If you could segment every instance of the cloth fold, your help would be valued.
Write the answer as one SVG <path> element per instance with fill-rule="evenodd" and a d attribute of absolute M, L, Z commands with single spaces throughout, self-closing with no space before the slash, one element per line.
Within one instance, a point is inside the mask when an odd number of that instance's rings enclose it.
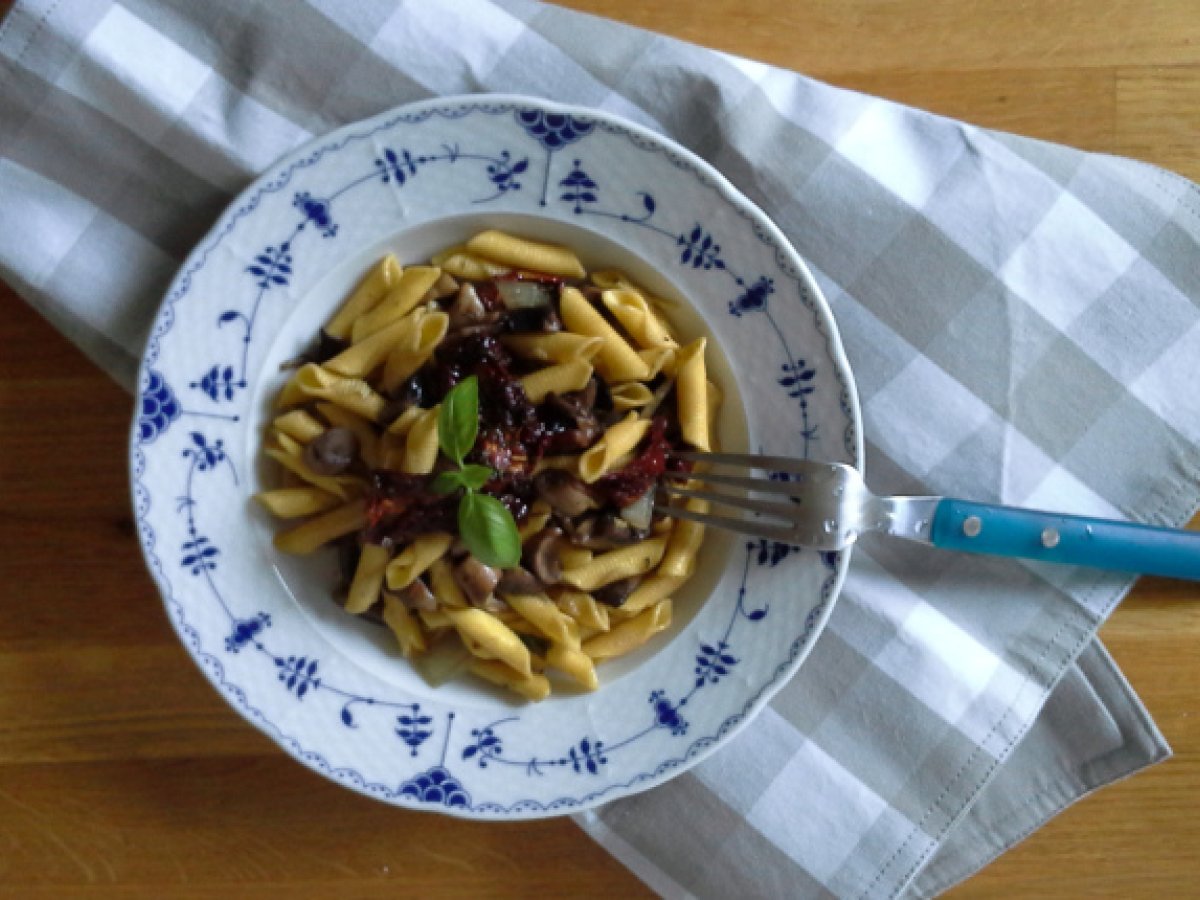
<path fill-rule="evenodd" d="M 818 83 L 800 75 L 528 0 L 241 3 L 234 0 L 20 0 L 0 28 L 0 276 L 130 390 L 150 321 L 175 267 L 241 187 L 283 152 L 338 125 L 426 96 L 485 91 L 533 94 L 614 112 L 664 133 L 714 164 L 777 223 L 812 266 L 834 311 L 859 384 L 872 488 L 886 493 L 936 493 L 1182 526 L 1200 504 L 1200 399 L 1176 389 L 1200 376 L 1200 226 L 1194 185 L 1152 167 L 988 131 Z M 863 541 L 831 620 L 799 674 L 727 748 L 666 785 L 579 816 L 580 825 L 665 896 L 930 896 L 964 878 L 1082 795 L 1169 755 L 1165 742 L 1094 634 L 1131 583 L 1130 577 L 931 551 L 905 542 Z"/>

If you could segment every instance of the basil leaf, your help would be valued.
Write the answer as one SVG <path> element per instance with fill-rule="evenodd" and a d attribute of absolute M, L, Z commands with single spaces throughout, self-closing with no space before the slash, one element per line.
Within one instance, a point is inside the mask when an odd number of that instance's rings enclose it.
<path fill-rule="evenodd" d="M 459 531 L 470 553 L 483 564 L 499 568 L 511 568 L 517 565 L 521 556 L 521 546 L 520 537 L 513 517 L 502 503 L 493 496 L 468 491 L 460 502 L 458 510 L 458 523 Z"/>
<path fill-rule="evenodd" d="M 456 470 L 452 471 L 445 471 L 438 474 L 430 485 L 430 490 L 436 494 L 443 495 L 449 494 L 462 487 L 467 486 L 464 481 L 461 470 Z"/>
<path fill-rule="evenodd" d="M 490 468 L 482 465 L 466 464 L 456 473 L 459 484 L 471 490 L 478 490 L 494 477 L 496 473 Z"/>
<path fill-rule="evenodd" d="M 444 454 L 461 466 L 464 457 L 474 445 L 478 430 L 478 379 L 474 376 L 470 376 L 451 389 L 445 396 L 440 407 L 438 423 L 438 441 Z"/>

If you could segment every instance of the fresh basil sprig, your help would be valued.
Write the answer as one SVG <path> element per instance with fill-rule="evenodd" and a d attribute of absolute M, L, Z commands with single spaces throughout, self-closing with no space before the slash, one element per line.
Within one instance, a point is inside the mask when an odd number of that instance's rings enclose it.
<path fill-rule="evenodd" d="M 464 458 L 474 445 L 478 435 L 479 403 L 478 380 L 472 375 L 446 393 L 439 412 L 438 437 L 440 449 L 459 468 L 438 473 L 431 485 L 431 491 L 444 495 L 462 489 L 457 516 L 459 531 L 470 553 L 485 565 L 501 568 L 511 568 L 518 564 L 521 554 L 520 535 L 510 511 L 497 499 L 491 495 L 476 493 L 496 474 L 486 466 L 463 463 Z"/>

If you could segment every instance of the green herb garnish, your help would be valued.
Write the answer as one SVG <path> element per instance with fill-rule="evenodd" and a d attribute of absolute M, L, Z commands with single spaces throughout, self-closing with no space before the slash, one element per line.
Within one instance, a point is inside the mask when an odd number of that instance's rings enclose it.
<path fill-rule="evenodd" d="M 457 518 L 460 533 L 470 553 L 485 565 L 501 568 L 512 568 L 518 564 L 521 554 L 520 536 L 512 515 L 500 501 L 491 495 L 477 493 L 495 474 L 489 467 L 462 462 L 476 442 L 478 431 L 478 379 L 472 375 L 458 384 L 445 395 L 439 412 L 438 437 L 440 449 L 459 468 L 439 473 L 430 488 L 437 494 L 449 494 L 461 489 L 463 493 L 459 503 Z"/>

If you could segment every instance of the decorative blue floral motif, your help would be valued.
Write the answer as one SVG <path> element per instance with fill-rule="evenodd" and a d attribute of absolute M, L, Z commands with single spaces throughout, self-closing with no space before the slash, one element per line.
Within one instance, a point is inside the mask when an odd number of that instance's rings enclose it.
<path fill-rule="evenodd" d="M 662 690 L 655 690 L 650 693 L 649 700 L 654 709 L 656 726 L 669 730 L 673 735 L 678 736 L 685 735 L 690 725 L 679 713 L 679 708 L 686 704 L 686 699 L 677 704 L 673 704 Z"/>
<path fill-rule="evenodd" d="M 320 687 L 321 681 L 317 674 L 319 663 L 314 659 L 310 660 L 306 657 L 289 656 L 286 658 L 276 657 L 274 661 L 277 668 L 278 679 L 283 682 L 288 690 L 295 692 L 297 699 L 302 699 L 310 688 Z"/>
<path fill-rule="evenodd" d="M 504 757 L 501 739 L 495 730 L 506 723 L 518 721 L 518 717 L 510 717 L 470 731 L 474 741 L 463 748 L 462 760 L 475 758 L 480 768 L 487 768 L 490 763 L 524 767 L 528 774 L 541 774 L 542 767 L 571 767 L 574 772 L 595 774 L 609 762 L 603 751 L 605 746 L 603 741 L 586 737 L 570 747 L 563 757 L 546 760 L 535 758 L 515 760 Z"/>
<path fill-rule="evenodd" d="M 729 303 L 729 311 L 735 317 L 740 317 L 749 312 L 758 312 L 766 310 L 769 296 L 774 292 L 774 283 L 772 279 L 762 276 L 734 300 Z"/>
<path fill-rule="evenodd" d="M 266 613 L 261 612 L 256 616 L 235 621 L 232 631 L 225 641 L 225 647 L 228 652 L 235 653 L 242 649 L 245 645 L 255 641 L 263 630 L 271 624 L 270 616 Z"/>
<path fill-rule="evenodd" d="M 327 238 L 335 237 L 339 228 L 332 218 L 329 200 L 313 198 L 308 192 L 300 192 L 295 195 L 293 205 L 304 214 L 307 223 L 311 223 Z"/>
<path fill-rule="evenodd" d="M 293 272 L 292 268 L 293 258 L 291 252 L 291 240 L 282 242 L 278 247 L 269 246 L 255 258 L 255 264 L 247 267 L 246 271 L 258 279 L 257 286 L 265 291 L 273 286 L 286 286 Z M 301 200 L 309 195 L 298 195 L 294 205 L 303 207 L 307 200 Z M 328 201 L 320 201 L 320 204 L 313 203 L 314 208 L 324 209 L 327 215 Z M 313 211 L 305 209 L 306 220 L 314 215 Z M 228 310 L 219 321 L 230 321 Z M 336 234 L 336 226 L 333 226 L 333 233 Z"/>
<path fill-rule="evenodd" d="M 181 547 L 182 556 L 180 564 L 184 569 L 189 569 L 194 576 L 206 571 L 211 571 L 216 568 L 215 557 L 219 555 L 219 549 L 211 544 L 208 538 L 203 536 L 198 536 L 184 542 Z"/>
<path fill-rule="evenodd" d="M 594 122 L 571 115 L 551 113 L 535 109 L 527 109 L 516 112 L 517 120 L 528 134 L 536 140 L 548 151 L 555 151 L 588 135 L 593 131 Z"/>
<path fill-rule="evenodd" d="M 697 665 L 694 671 L 697 677 L 695 683 L 696 687 L 701 687 L 706 683 L 715 684 L 740 661 L 728 652 L 728 643 L 722 639 L 714 646 L 707 644 L 702 644 L 699 653 L 696 658 Z"/>
<path fill-rule="evenodd" d="M 495 727 L 508 721 L 514 721 L 514 719 L 505 719 L 480 729 L 472 729 L 471 736 L 475 739 L 473 743 L 467 745 L 462 752 L 462 760 L 468 760 L 478 755 L 478 763 L 481 768 L 486 768 L 489 760 L 500 756 L 503 750 L 501 740 L 495 733 Z"/>
<path fill-rule="evenodd" d="M 721 270 L 726 269 L 726 265 L 719 255 L 721 249 L 711 235 L 697 223 L 687 235 L 680 235 L 677 240 L 678 245 L 682 247 L 680 258 L 680 263 L 686 265 L 690 263 L 693 268 L 708 270 L 716 269 Z"/>
<path fill-rule="evenodd" d="M 799 547 L 787 543 L 760 538 L 757 542 L 751 542 L 747 544 L 747 550 L 756 554 L 756 563 L 760 566 L 774 567 L 795 552 L 799 552 Z"/>
<path fill-rule="evenodd" d="M 415 757 L 421 744 L 433 734 L 429 727 L 433 720 L 429 715 L 421 714 L 419 704 L 413 703 L 410 707 L 410 711 L 397 717 L 396 733 L 411 750 L 411 755 Z"/>
<path fill-rule="evenodd" d="M 398 185 L 403 185 L 409 177 L 417 173 L 417 162 L 409 150 L 405 149 L 398 154 L 390 148 L 384 148 L 383 157 L 375 159 L 374 163 L 383 183 L 394 182 Z"/>
<path fill-rule="evenodd" d="M 574 771 L 578 773 L 584 770 L 591 774 L 597 774 L 600 768 L 609 762 L 603 754 L 603 742 L 599 740 L 592 741 L 585 737 L 577 745 L 570 748 L 568 752 L 568 757 Z"/>
<path fill-rule="evenodd" d="M 597 185 L 581 168 L 579 160 L 575 160 L 574 165 L 570 173 L 558 183 L 566 190 L 559 196 L 561 200 L 574 204 L 574 212 L 579 215 L 583 210 L 585 204 L 591 204 L 597 202 L 598 198 L 596 193 Z"/>
<path fill-rule="evenodd" d="M 226 461 L 223 439 L 218 439 L 210 444 L 205 436 L 199 432 L 192 432 L 190 436 L 192 441 L 192 446 L 185 448 L 181 454 L 186 458 L 191 458 L 199 471 L 206 471 L 215 467 L 220 463 Z"/>
<path fill-rule="evenodd" d="M 527 158 L 523 158 L 514 162 L 508 150 L 504 150 L 500 154 L 498 159 L 487 166 L 487 171 L 489 178 L 496 187 L 499 194 L 521 189 L 521 185 L 516 177 L 527 171 L 529 163 Z"/>
<path fill-rule="evenodd" d="M 150 443 L 167 430 L 171 423 L 181 416 L 182 409 L 170 386 L 159 372 L 149 368 L 146 386 L 141 394 L 138 421 L 139 440 L 143 443 Z"/>
<path fill-rule="evenodd" d="M 446 806 L 450 808 L 467 807 L 471 805 L 470 797 L 462 785 L 448 770 L 441 766 L 436 766 L 402 783 L 399 789 L 399 795 L 410 797 L 424 803 Z"/>
<path fill-rule="evenodd" d="M 246 387 L 246 379 L 236 376 L 232 366 L 218 364 L 211 367 L 201 378 L 198 382 L 191 382 L 190 387 L 200 389 L 215 401 L 220 400 L 223 396 L 224 400 L 232 400 L 237 389 Z"/>

